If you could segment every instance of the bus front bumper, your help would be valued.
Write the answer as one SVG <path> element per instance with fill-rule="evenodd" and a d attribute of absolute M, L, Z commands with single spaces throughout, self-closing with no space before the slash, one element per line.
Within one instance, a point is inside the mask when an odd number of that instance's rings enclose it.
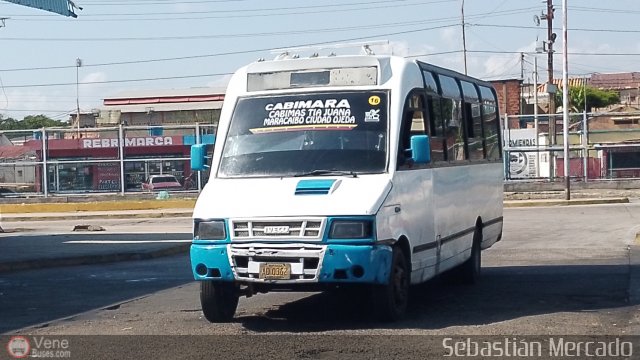
<path fill-rule="evenodd" d="M 196 280 L 233 281 L 251 283 L 285 284 L 306 283 L 355 283 L 384 284 L 388 283 L 392 252 L 391 246 L 385 245 L 357 245 L 331 244 L 327 245 L 313 244 L 282 244 L 252 243 L 250 244 L 223 244 L 219 245 L 199 244 L 192 244 L 190 252 L 193 275 Z M 289 270 L 289 275 L 279 279 L 265 279 L 260 277 L 260 268 L 270 264 L 277 266 L 284 264 Z"/>

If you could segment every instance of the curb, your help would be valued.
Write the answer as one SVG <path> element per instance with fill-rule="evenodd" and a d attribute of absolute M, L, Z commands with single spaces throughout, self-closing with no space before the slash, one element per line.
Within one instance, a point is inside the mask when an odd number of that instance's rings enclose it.
<path fill-rule="evenodd" d="M 40 216 L 25 214 L 24 216 L 18 215 L 2 217 L 0 215 L 0 221 L 5 222 L 41 221 L 75 220 L 100 219 L 119 219 L 142 218 L 164 218 L 187 217 L 191 217 L 193 213 L 193 209 L 188 209 L 184 211 L 166 212 L 132 213 L 110 213 L 106 211 L 104 213 L 92 214 L 68 214 L 62 215 Z"/>
<path fill-rule="evenodd" d="M 132 201 L 128 200 L 122 201 L 102 201 L 71 203 L 31 203 L 9 204 L 0 204 L 0 214 L 38 213 L 59 212 L 94 211 L 116 211 L 139 210 L 154 210 L 175 208 L 176 209 L 188 208 L 193 209 L 195 205 L 195 199 L 170 199 L 168 200 L 146 200 Z"/>
<path fill-rule="evenodd" d="M 508 200 L 504 201 L 503 205 L 505 208 L 518 207 L 526 207 L 549 206 L 562 206 L 581 205 L 604 204 L 610 204 L 629 203 L 629 198 L 625 197 L 620 197 L 618 198 L 607 198 L 587 199 L 589 198 L 581 199 L 574 199 L 570 200 L 552 199 L 528 200 Z"/>
<path fill-rule="evenodd" d="M 190 249 L 191 244 L 182 244 L 167 248 L 146 252 L 140 252 L 118 253 L 98 255 L 88 255 L 73 257 L 31 259 L 12 262 L 0 263 L 0 274 L 20 271 L 59 267 L 85 265 L 90 265 L 100 263 L 111 263 L 127 261 L 142 260 L 146 260 L 185 253 Z"/>

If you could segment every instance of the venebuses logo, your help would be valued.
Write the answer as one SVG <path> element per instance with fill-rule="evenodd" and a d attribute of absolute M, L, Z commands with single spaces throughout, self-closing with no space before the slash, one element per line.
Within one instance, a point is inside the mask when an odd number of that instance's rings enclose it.
<path fill-rule="evenodd" d="M 9 341 L 6 347 L 8 352 L 10 356 L 20 359 L 21 358 L 25 358 L 29 356 L 31 347 L 29 342 L 27 338 L 22 336 L 13 336 Z"/>

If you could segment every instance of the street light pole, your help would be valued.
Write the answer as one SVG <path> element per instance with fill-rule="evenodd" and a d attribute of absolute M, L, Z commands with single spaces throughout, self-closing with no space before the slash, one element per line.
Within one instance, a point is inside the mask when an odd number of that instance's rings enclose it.
<path fill-rule="evenodd" d="M 79 69 L 82 65 L 82 61 L 79 57 L 76 60 L 76 111 L 77 131 L 77 135 L 79 139 L 80 137 L 80 117 L 79 96 Z"/>
<path fill-rule="evenodd" d="M 564 153 L 564 165 L 565 187 L 565 199 L 570 201 L 570 165 L 569 142 L 569 104 L 568 73 L 568 47 L 567 42 L 568 38 L 567 27 L 567 0 L 562 0 L 563 18 L 563 131 Z"/>

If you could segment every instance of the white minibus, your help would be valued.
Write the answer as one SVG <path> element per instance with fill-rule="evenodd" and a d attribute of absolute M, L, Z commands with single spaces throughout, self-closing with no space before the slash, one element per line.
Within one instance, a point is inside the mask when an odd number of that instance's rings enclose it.
<path fill-rule="evenodd" d="M 192 169 L 210 173 L 193 212 L 193 241 L 190 252 L 193 275 L 201 283 L 200 296 L 204 316 L 213 323 L 233 320 L 239 297 L 272 291 L 303 291 L 360 287 L 376 318 L 390 322 L 404 316 L 408 302 L 409 285 L 422 283 L 452 268 L 458 279 L 473 283 L 481 270 L 481 252 L 501 239 L 503 216 L 503 168 L 497 95 L 490 83 L 412 59 L 388 55 L 348 55 L 319 57 L 315 55 L 307 58 L 282 57 L 272 61 L 258 61 L 238 69 L 229 82 L 219 123 L 216 144 L 209 154 L 201 144 L 192 147 Z"/>

